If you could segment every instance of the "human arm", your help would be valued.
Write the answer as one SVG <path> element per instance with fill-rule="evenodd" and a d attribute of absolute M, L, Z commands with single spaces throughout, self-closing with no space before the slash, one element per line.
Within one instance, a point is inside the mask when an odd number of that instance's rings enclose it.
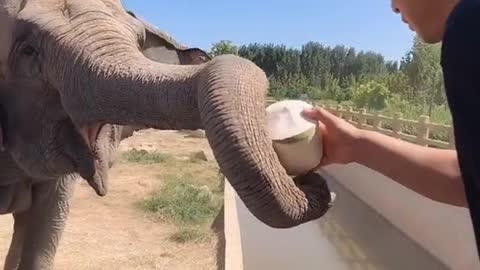
<path fill-rule="evenodd" d="M 336 164 L 344 164 L 354 162 L 361 164 L 383 174 L 400 184 L 420 194 L 433 200 L 457 206 L 467 207 L 467 204 L 461 174 L 458 163 L 456 151 L 427 148 L 396 139 L 373 131 L 361 130 L 321 108 L 317 108 L 310 111 L 306 111 L 305 116 L 319 121 L 319 125 L 323 136 L 325 158 L 321 165 Z"/>
<path fill-rule="evenodd" d="M 360 137 L 355 145 L 353 159 L 354 161 L 381 173 L 408 188 L 433 200 L 457 206 L 467 207 L 462 178 L 458 163 L 456 151 L 450 150 L 428 148 L 403 141 L 372 131 L 360 130 Z"/>

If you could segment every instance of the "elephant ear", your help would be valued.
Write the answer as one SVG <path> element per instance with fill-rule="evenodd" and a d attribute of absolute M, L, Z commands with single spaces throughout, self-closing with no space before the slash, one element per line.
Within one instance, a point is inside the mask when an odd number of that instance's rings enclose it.
<path fill-rule="evenodd" d="M 142 48 L 142 53 L 148 58 L 154 61 L 167 64 L 188 65 L 192 65 L 201 64 L 211 60 L 210 56 L 204 51 L 198 48 L 190 48 L 178 42 L 165 32 L 157 28 L 143 19 L 138 17 L 131 11 L 126 12 L 138 20 L 144 28 L 145 32 L 145 39 Z"/>

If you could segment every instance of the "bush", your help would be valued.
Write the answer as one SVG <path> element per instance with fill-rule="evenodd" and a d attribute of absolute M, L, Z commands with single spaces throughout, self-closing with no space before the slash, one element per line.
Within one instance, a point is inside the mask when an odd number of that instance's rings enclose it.
<path fill-rule="evenodd" d="M 390 96 L 390 92 L 389 92 L 387 87 L 383 84 L 375 81 L 370 81 L 365 84 L 361 84 L 352 88 L 352 100 L 356 107 L 363 108 L 371 108 L 375 110 L 380 110 L 384 109 L 387 105 L 387 101 Z"/>

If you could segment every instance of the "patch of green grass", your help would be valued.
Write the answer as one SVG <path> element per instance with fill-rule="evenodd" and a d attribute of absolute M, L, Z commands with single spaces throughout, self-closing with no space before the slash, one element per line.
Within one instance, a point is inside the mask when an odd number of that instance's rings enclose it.
<path fill-rule="evenodd" d="M 174 160 L 174 157 L 171 155 L 155 151 L 153 152 L 149 152 L 145 150 L 140 150 L 132 149 L 132 150 L 122 153 L 122 158 L 128 162 L 143 164 L 150 164 L 165 163 Z"/>
<path fill-rule="evenodd" d="M 181 180 L 170 181 L 159 191 L 143 202 L 143 208 L 148 212 L 158 215 L 164 219 L 180 224 L 199 224 L 204 223 L 218 211 L 218 200 L 207 186 L 198 187 Z"/>
<path fill-rule="evenodd" d="M 177 227 L 176 232 L 171 236 L 171 240 L 179 243 L 196 242 L 201 242 L 210 240 L 213 234 L 211 225 L 220 212 L 223 204 L 223 189 L 224 179 L 215 160 L 205 160 L 203 156 L 196 152 L 189 153 L 185 159 L 168 154 L 138 150 L 132 150 L 122 153 L 123 161 L 141 164 L 156 164 L 151 169 L 158 171 L 159 187 L 146 198 L 136 204 L 143 212 L 157 220 L 173 224 Z"/>
<path fill-rule="evenodd" d="M 197 163 L 193 164 L 188 161 L 176 161 L 165 167 L 169 167 L 169 172 L 158 176 L 162 179 L 163 184 L 158 190 L 154 192 L 146 199 L 140 202 L 139 206 L 147 213 L 154 217 L 166 222 L 171 222 L 177 226 L 177 231 L 171 236 L 171 240 L 179 243 L 196 242 L 201 242 L 209 240 L 212 234 L 210 226 L 219 213 L 223 203 L 223 179 L 216 178 L 218 171 L 215 170 L 215 166 L 206 162 L 201 164 Z"/>

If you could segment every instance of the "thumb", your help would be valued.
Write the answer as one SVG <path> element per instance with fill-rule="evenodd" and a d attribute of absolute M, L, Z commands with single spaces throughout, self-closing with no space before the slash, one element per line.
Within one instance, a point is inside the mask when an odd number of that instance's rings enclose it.
<path fill-rule="evenodd" d="M 306 109 L 303 111 L 303 115 L 308 118 L 322 122 L 324 125 L 329 126 L 334 125 L 337 121 L 337 117 L 326 110 L 322 108 L 316 107 L 314 108 L 310 108 Z"/>

